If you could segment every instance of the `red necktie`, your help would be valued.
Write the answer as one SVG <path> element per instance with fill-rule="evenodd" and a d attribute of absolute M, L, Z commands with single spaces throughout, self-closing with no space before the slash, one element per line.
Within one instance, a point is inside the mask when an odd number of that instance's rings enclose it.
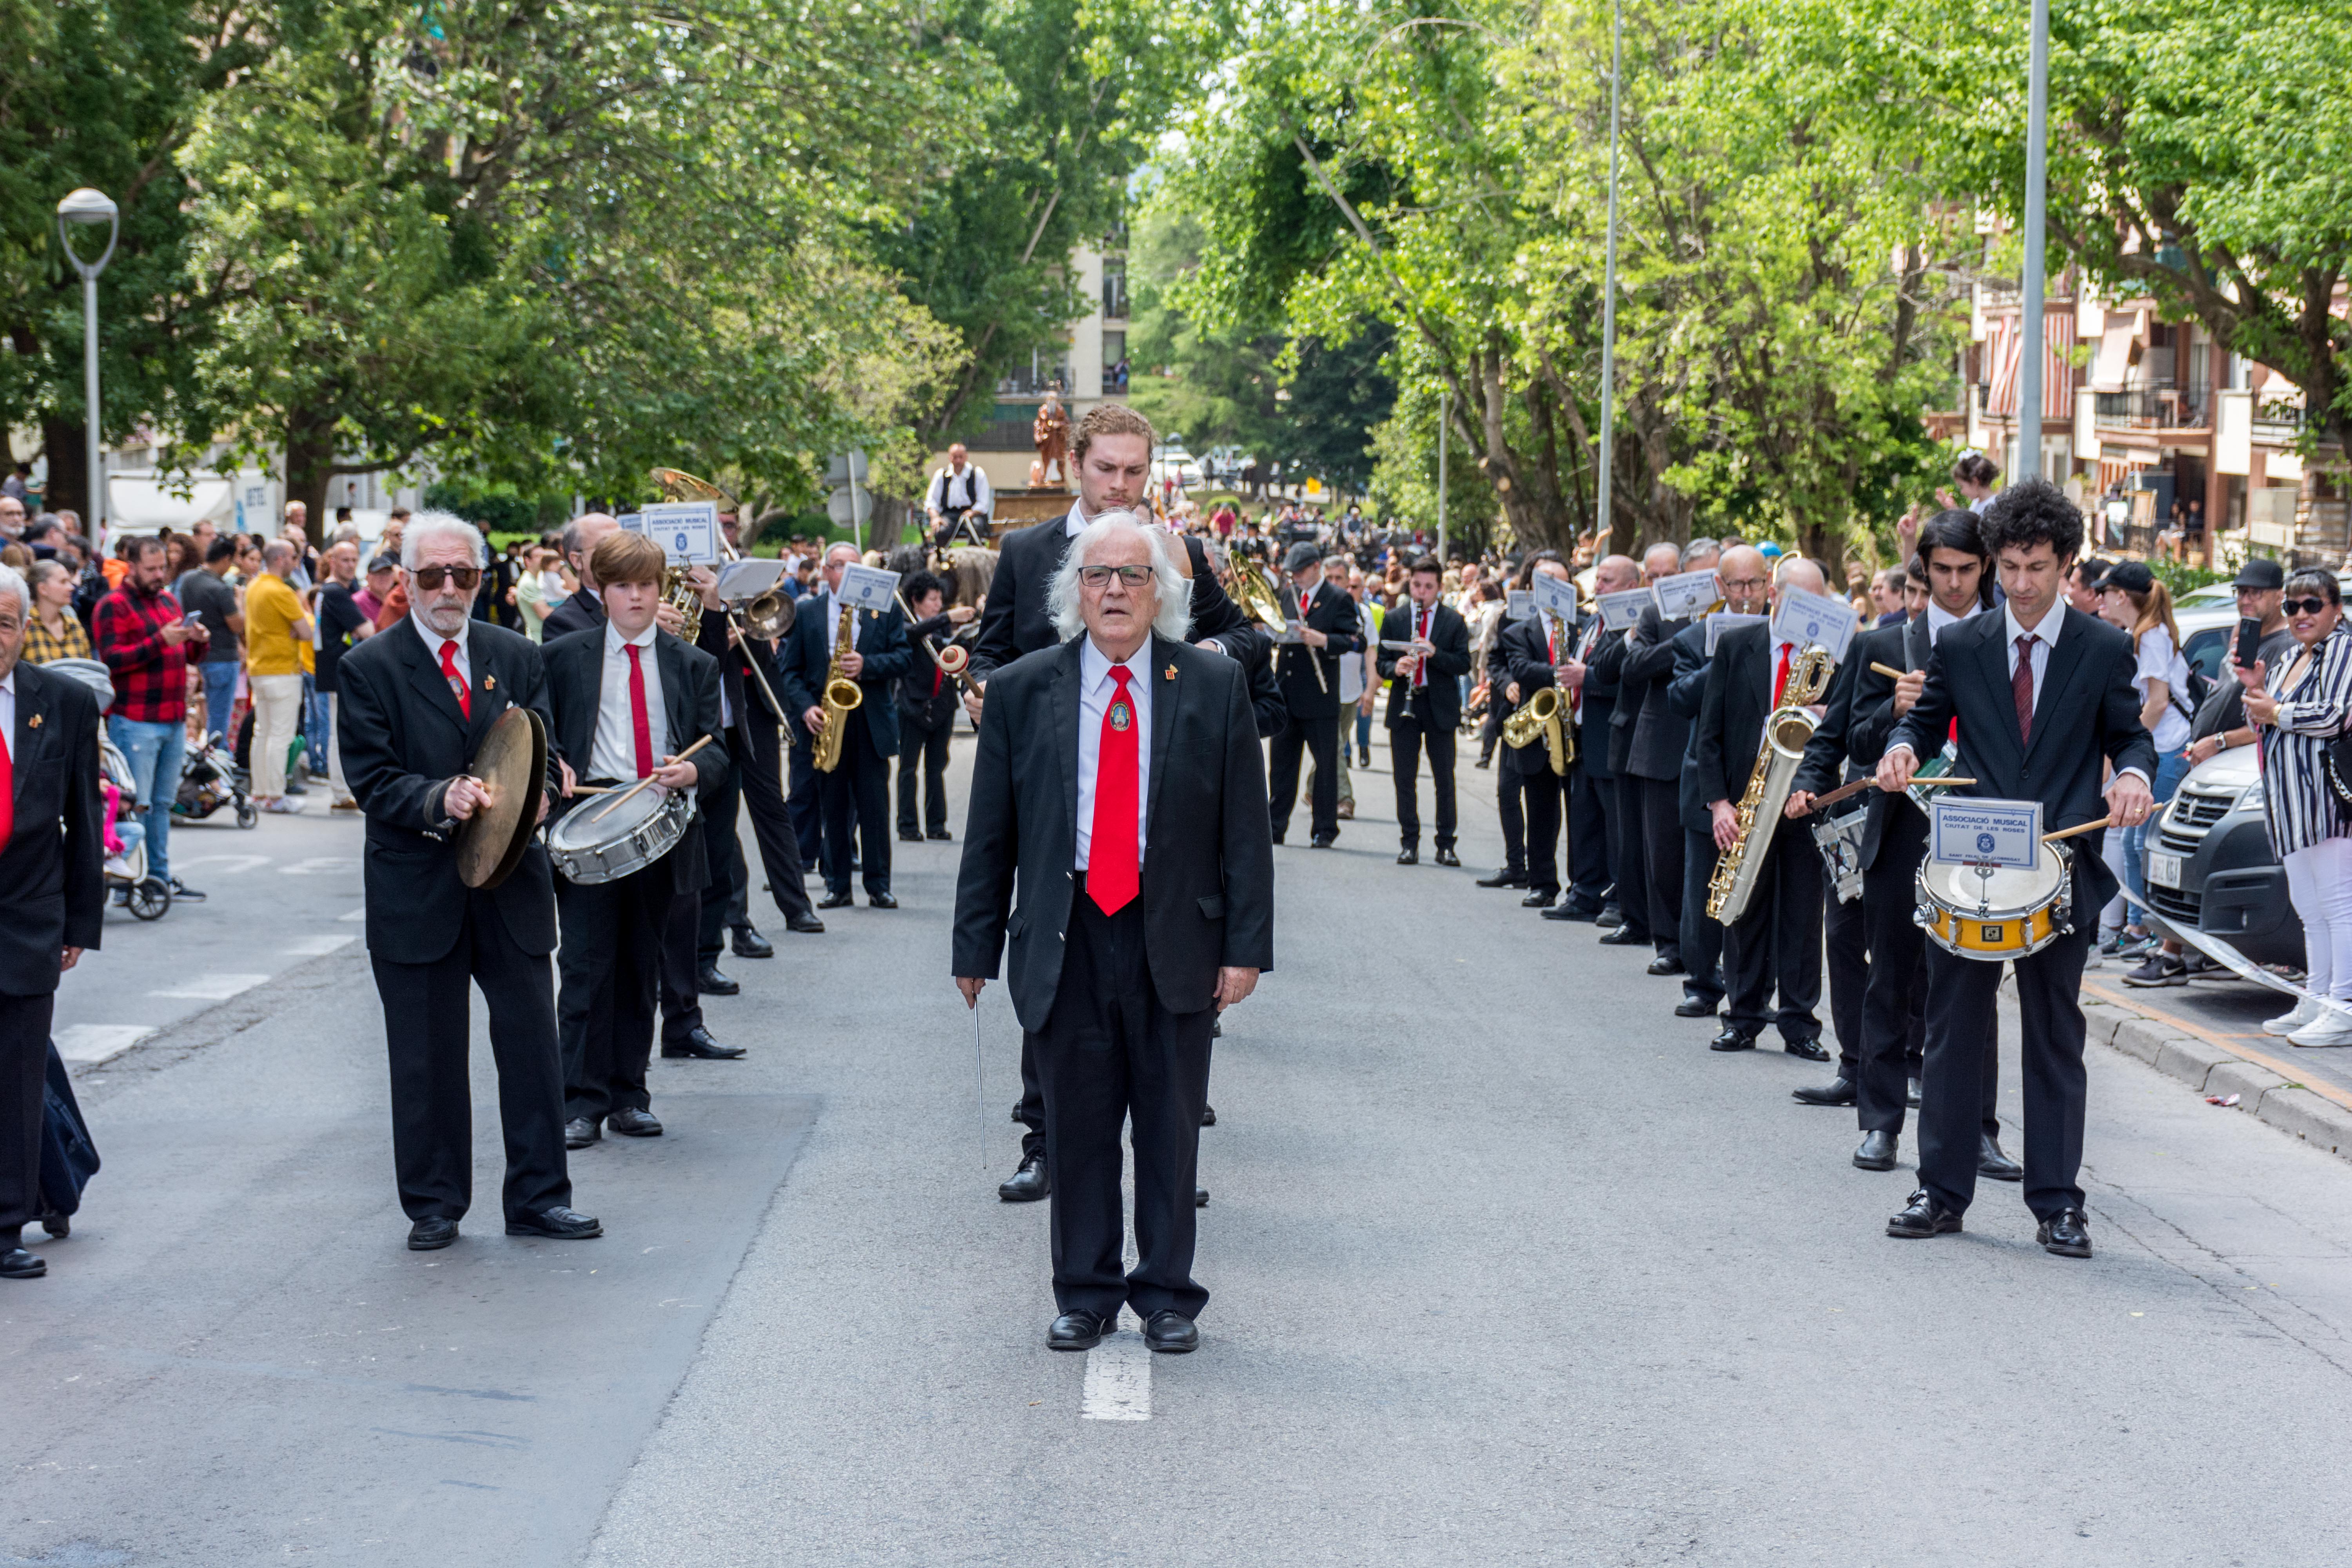
<path fill-rule="evenodd" d="M 0 849 L 5 849 L 13 830 L 13 762 L 6 739 L 0 737 Z"/>
<path fill-rule="evenodd" d="M 2029 635 L 2016 638 L 2018 658 L 2012 679 L 2012 695 L 2021 743 L 2030 742 L 2034 700 L 2032 653 L 2034 638 Z"/>
<path fill-rule="evenodd" d="M 1431 610 L 1423 609 L 1418 613 L 1416 620 L 1416 640 L 1422 642 L 1429 641 L 1429 625 L 1432 614 Z M 1425 658 L 1416 665 L 1414 683 L 1416 688 L 1425 688 L 1427 684 L 1427 668 Z"/>
<path fill-rule="evenodd" d="M 455 660 L 457 644 L 453 638 L 443 642 L 441 649 L 441 669 L 466 719 L 470 721 L 470 694 L 467 682 L 457 670 Z"/>
<path fill-rule="evenodd" d="M 1105 914 L 1114 914 L 1134 898 L 1139 886 L 1138 827 L 1139 787 L 1138 726 L 1128 689 L 1130 675 L 1125 665 L 1115 665 L 1110 671 L 1118 687 L 1105 712 L 1099 743 L 1087 883 L 1088 894 Z"/>
<path fill-rule="evenodd" d="M 1775 682 L 1772 706 L 1779 707 L 1788 679 L 1793 644 L 1783 643 L 1780 647 Z"/>
<path fill-rule="evenodd" d="M 624 644 L 630 664 L 629 685 L 635 755 L 638 779 L 649 776 L 654 771 L 653 751 L 639 646 L 633 644 Z"/>

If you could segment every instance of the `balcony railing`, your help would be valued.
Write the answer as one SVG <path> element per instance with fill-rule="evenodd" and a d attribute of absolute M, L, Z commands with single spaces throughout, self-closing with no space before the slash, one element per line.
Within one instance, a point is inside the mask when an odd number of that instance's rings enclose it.
<path fill-rule="evenodd" d="M 1070 385 L 1066 366 L 1053 364 L 1019 369 L 999 379 L 995 392 L 999 397 L 1040 397 L 1057 384 L 1066 389 Z"/>
<path fill-rule="evenodd" d="M 2165 387 L 2146 387 L 2114 393 L 2095 393 L 2095 415 L 2099 425 L 2135 427 L 2198 428 L 2210 422 L 2206 396 L 2199 391 Z"/>

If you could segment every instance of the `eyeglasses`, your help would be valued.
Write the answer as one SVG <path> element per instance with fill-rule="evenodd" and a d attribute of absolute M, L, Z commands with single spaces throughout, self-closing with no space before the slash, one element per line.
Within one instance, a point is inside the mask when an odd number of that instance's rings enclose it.
<path fill-rule="evenodd" d="M 1718 578 L 1719 586 L 1727 591 L 1751 592 L 1766 586 L 1766 579 L 1760 576 L 1738 579 Z"/>
<path fill-rule="evenodd" d="M 1129 588 L 1141 588 L 1153 578 L 1153 569 L 1150 565 L 1132 564 L 1120 566 L 1087 565 L 1079 568 L 1079 579 L 1087 587 L 1098 589 L 1106 588 L 1115 574 Z"/>
<path fill-rule="evenodd" d="M 2288 615 L 2300 615 L 2317 616 L 2329 607 L 2329 602 L 2324 598 L 2315 596 L 2308 598 L 2282 600 L 2281 609 Z"/>
<path fill-rule="evenodd" d="M 453 582 L 460 591 L 472 591 L 478 586 L 481 576 L 481 570 L 476 567 L 428 565 L 413 569 L 415 581 L 420 588 L 429 591 L 440 590 L 445 581 Z"/>

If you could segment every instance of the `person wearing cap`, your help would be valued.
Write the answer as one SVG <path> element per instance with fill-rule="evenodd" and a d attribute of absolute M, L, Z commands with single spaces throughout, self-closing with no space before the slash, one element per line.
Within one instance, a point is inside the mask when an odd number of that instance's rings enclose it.
<path fill-rule="evenodd" d="M 2259 622 L 2256 661 L 2272 669 L 2283 668 L 2282 657 L 2291 651 L 2294 640 L 2282 604 L 2285 575 L 2280 563 L 2263 557 L 2248 560 L 2232 581 L 2239 616 Z M 2226 749 L 2255 743 L 2256 732 L 2245 718 L 2242 684 L 2233 679 L 2219 679 L 2193 721 L 2187 758 L 2191 770 Z M 2236 664 L 2233 643 L 2230 661 Z"/>
<path fill-rule="evenodd" d="M 2158 763 L 2151 784 L 2155 811 L 2161 812 L 2189 767 L 2186 754 L 2195 710 L 2189 689 L 2189 668 L 2182 654 L 2169 592 L 2143 561 L 2125 560 L 2113 564 L 2097 584 L 2101 617 L 2131 637 L 2137 664 L 2132 684 L 2141 702 L 2140 721 L 2155 741 Z M 2122 845 L 2124 881 L 2136 903 L 2125 936 L 2144 944 L 2153 942 L 2145 921 L 2145 858 L 2147 821 L 2126 827 Z M 2125 976 L 2126 984 L 2169 985 L 2186 982 L 2183 960 L 2153 952 L 2145 963 Z"/>
<path fill-rule="evenodd" d="M 1337 722 L 1342 658 L 1361 648 L 1360 623 L 1349 595 L 1323 582 L 1321 548 L 1303 541 L 1292 546 L 1284 560 L 1290 584 L 1282 596 L 1285 615 L 1299 625 L 1299 642 L 1278 648 L 1276 670 L 1289 717 L 1272 742 L 1269 784 L 1269 805 L 1273 841 L 1281 845 L 1297 796 L 1302 749 L 1314 758 L 1314 775 L 1310 792 L 1310 844 L 1317 848 L 1329 848 L 1338 837 Z"/>

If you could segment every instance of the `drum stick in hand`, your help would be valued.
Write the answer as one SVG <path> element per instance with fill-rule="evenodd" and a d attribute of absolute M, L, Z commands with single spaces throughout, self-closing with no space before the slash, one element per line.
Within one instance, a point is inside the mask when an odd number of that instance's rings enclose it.
<path fill-rule="evenodd" d="M 1864 777 L 1815 797 L 1811 808 L 1814 812 L 1825 809 L 1865 790 L 1879 787 L 1874 777 Z M 1978 781 L 1972 777 L 1938 777 L 1916 778 L 1911 787 L 1927 788 L 1974 785 Z"/>
<path fill-rule="evenodd" d="M 2113 825 L 2113 817 L 2111 814 L 2095 820 L 2043 835 L 2041 841 L 2045 844 L 2051 843 L 2108 827 Z"/>
<path fill-rule="evenodd" d="M 602 821 L 625 802 L 646 789 L 655 782 L 650 774 L 616 796 L 590 819 L 592 824 Z M 710 743 L 713 737 L 704 736 L 684 751 L 667 760 L 665 765 L 685 761 Z"/>

